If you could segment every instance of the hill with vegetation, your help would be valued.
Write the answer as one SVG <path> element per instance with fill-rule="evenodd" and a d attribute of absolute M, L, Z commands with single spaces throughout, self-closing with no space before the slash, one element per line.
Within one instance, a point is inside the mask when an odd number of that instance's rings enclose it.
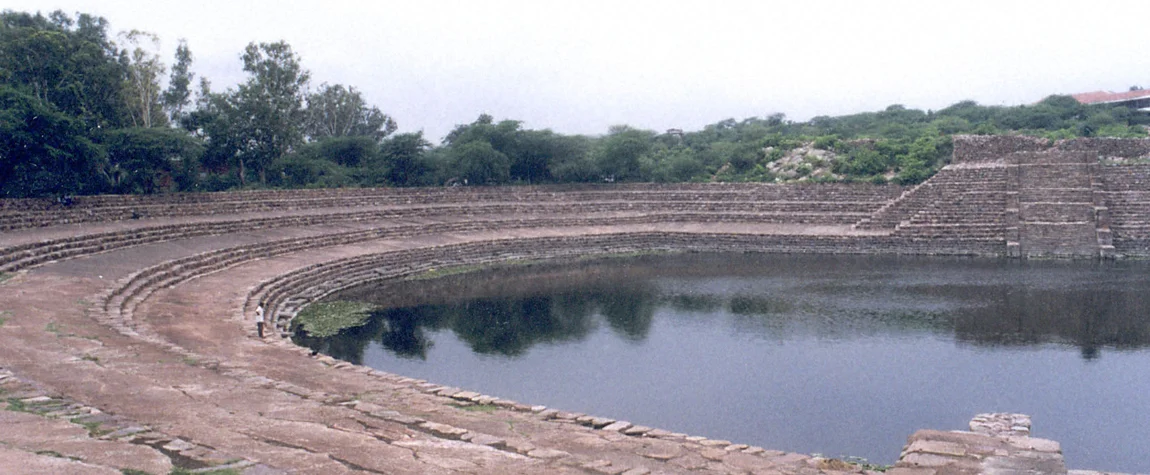
<path fill-rule="evenodd" d="M 1150 115 L 1113 105 L 1084 106 L 1069 96 L 1051 96 L 1036 104 L 1010 107 L 984 106 L 967 100 L 937 111 L 924 111 L 893 105 L 881 111 L 795 122 L 778 113 L 760 117 L 722 120 L 697 131 L 650 131 L 621 124 L 595 137 L 524 128 L 523 122 L 481 114 L 474 122 L 456 126 L 440 144 L 432 144 L 420 133 L 396 133 L 397 123 L 348 84 L 313 84 L 300 58 L 286 42 L 250 43 L 241 54 L 246 80 L 235 87 L 216 91 L 206 78 L 196 76 L 191 48 L 181 40 L 170 69 L 158 54 L 158 37 L 136 29 L 111 35 L 108 20 L 83 13 L 73 17 L 57 11 L 48 15 L 8 11 L 0 12 L 0 197 L 58 197 L 77 194 L 201 191 L 273 187 L 420 186 L 623 181 L 710 182 L 856 181 L 918 183 L 932 175 L 949 158 L 953 134 L 1022 134 L 1053 138 L 1091 136 L 1144 137 Z"/>

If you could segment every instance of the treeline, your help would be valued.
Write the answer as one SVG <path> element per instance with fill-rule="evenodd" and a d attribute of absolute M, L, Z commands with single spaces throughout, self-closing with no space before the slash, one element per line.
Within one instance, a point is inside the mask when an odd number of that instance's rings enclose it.
<path fill-rule="evenodd" d="M 159 38 L 136 29 L 110 36 L 107 20 L 90 15 L 40 14 L 6 11 L 0 14 L 0 197 L 66 196 L 75 194 L 207 191 L 260 187 L 422 186 L 623 181 L 853 181 L 916 183 L 930 176 L 950 156 L 950 135 L 962 133 L 987 134 L 1016 133 L 1058 138 L 1085 136 L 1145 137 L 1149 115 L 1120 107 L 1082 105 L 1068 96 L 1052 96 L 1035 105 L 1011 107 L 982 106 L 968 100 L 934 112 L 891 106 L 883 111 L 794 122 L 780 114 L 714 123 L 698 131 L 652 131 L 617 125 L 600 136 L 566 135 L 547 130 L 524 129 L 522 122 L 481 115 L 472 123 L 456 126 L 439 145 L 430 143 L 421 133 L 396 133 L 396 121 L 366 101 L 355 86 L 311 83 L 311 74 L 286 42 L 250 43 L 240 55 L 247 79 L 233 89 L 213 90 L 207 78 L 196 77 L 191 47 L 181 40 L 169 68 L 158 54 Z"/>

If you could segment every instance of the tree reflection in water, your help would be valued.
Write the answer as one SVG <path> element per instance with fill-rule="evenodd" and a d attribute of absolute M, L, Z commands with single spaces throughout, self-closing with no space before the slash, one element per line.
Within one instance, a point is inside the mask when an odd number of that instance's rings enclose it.
<path fill-rule="evenodd" d="M 804 334 L 825 338 L 851 338 L 879 333 L 930 332 L 950 337 L 961 344 L 981 346 L 1075 345 L 1086 360 L 1099 357 L 1103 349 L 1137 349 L 1150 345 L 1150 281 L 1145 263 L 1012 263 L 1008 261 L 872 257 L 691 254 L 583 262 L 569 265 L 545 264 L 497 269 L 427 281 L 394 282 L 347 291 L 335 298 L 366 301 L 378 306 L 367 323 L 324 340 L 297 333 L 295 340 L 304 346 L 359 364 L 366 347 L 372 340 L 400 357 L 426 359 L 436 332 L 451 330 L 477 354 L 518 357 L 535 345 L 581 341 L 604 324 L 623 340 L 641 344 L 664 308 L 669 315 L 719 318 L 737 330 L 766 340 L 783 341 Z"/>

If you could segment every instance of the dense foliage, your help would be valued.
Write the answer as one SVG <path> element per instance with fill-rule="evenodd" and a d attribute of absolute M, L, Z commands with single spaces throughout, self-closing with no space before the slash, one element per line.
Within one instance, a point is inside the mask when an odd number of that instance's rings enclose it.
<path fill-rule="evenodd" d="M 717 122 L 696 131 L 662 133 L 625 126 L 613 126 L 602 136 L 563 135 L 549 130 L 525 129 L 522 123 L 481 114 L 474 122 L 456 126 L 438 146 L 418 133 L 394 134 L 398 125 L 351 86 L 323 83 L 312 89 L 310 73 L 286 42 L 250 43 L 240 55 L 248 79 L 236 87 L 216 92 L 202 76 L 195 92 L 192 49 L 181 39 L 170 71 L 156 52 L 160 40 L 153 34 L 132 29 L 110 38 L 106 19 L 83 14 L 73 18 L 61 12 L 44 15 L 7 11 L 0 13 L 0 198 L 105 193 L 145 193 L 261 187 L 415 186 L 624 181 L 853 181 L 916 183 L 928 178 L 949 157 L 953 134 L 1023 134 L 1054 138 L 1089 136 L 1142 137 L 1150 120 L 1149 114 L 1116 106 L 1086 106 L 1067 96 L 1051 96 L 1036 104 L 1012 107 L 983 106 L 968 100 L 934 112 L 893 105 L 881 111 L 795 122 L 781 114 Z"/>

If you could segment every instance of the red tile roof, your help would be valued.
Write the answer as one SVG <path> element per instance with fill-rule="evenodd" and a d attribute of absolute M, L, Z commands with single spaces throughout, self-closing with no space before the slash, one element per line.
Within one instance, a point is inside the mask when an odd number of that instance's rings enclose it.
<path fill-rule="evenodd" d="M 1071 96 L 1083 104 L 1093 104 L 1119 102 L 1127 101 L 1145 98 L 1150 98 L 1150 90 L 1137 90 L 1133 91 L 1121 92 L 1098 91 L 1076 94 Z"/>

